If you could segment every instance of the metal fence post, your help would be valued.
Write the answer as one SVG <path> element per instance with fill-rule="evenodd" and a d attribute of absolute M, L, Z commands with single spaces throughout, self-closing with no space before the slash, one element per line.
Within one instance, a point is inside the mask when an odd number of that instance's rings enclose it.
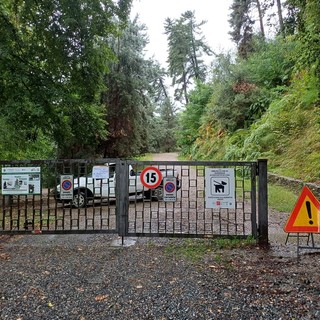
<path fill-rule="evenodd" d="M 116 170 L 116 201 L 117 227 L 119 234 L 122 238 L 127 234 L 128 219 L 129 197 L 129 187 L 128 183 L 129 179 L 129 171 L 127 163 L 124 161 L 119 161 Z"/>
<path fill-rule="evenodd" d="M 267 181 L 267 159 L 258 159 L 258 175 L 259 179 L 258 188 L 258 225 L 259 235 L 258 239 L 259 245 L 264 246 L 268 246 L 268 193 L 267 186 L 268 188 Z"/>

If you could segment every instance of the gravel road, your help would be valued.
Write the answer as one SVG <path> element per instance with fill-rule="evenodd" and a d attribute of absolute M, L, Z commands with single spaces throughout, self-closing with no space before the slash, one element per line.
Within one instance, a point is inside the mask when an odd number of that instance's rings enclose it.
<path fill-rule="evenodd" d="M 303 251 L 297 261 L 295 239 L 290 239 L 289 243 L 285 245 L 286 236 L 282 229 L 288 215 L 270 211 L 270 249 L 262 249 L 256 246 L 233 249 L 210 247 L 196 260 L 180 253 L 179 246 L 187 247 L 191 244 L 203 243 L 204 240 L 159 239 L 153 238 L 126 239 L 123 247 L 119 238 L 114 235 L 35 235 L 0 237 L 0 320 L 76 319 L 80 320 L 129 319 L 277 319 L 320 319 L 320 252 Z M 320 239 L 316 237 L 318 245 Z"/>

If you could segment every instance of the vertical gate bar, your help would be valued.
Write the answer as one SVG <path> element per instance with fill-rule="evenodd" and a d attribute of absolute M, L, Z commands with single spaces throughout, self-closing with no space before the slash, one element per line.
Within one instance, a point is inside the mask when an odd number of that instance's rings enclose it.
<path fill-rule="evenodd" d="M 56 161 L 54 164 L 54 192 L 57 193 L 56 185 L 57 186 L 59 182 L 60 184 L 59 177 L 58 172 L 59 172 L 58 168 L 58 164 Z M 51 224 L 50 225 L 50 220 L 51 214 L 49 215 L 48 213 L 48 221 L 47 219 L 48 230 L 52 230 L 52 228 L 55 228 L 55 222 L 54 222 Z M 56 220 L 56 215 L 58 204 L 58 203 L 55 198 L 54 204 L 53 217 L 54 221 Z M 58 194 L 54 195 L 57 196 L 57 195 Z"/>
<path fill-rule="evenodd" d="M 5 198 L 2 194 L 1 196 L 2 200 L 1 211 L 2 216 L 1 225 L 1 231 L 4 231 L 5 229 L 5 206 L 6 206 L 5 202 Z"/>
<path fill-rule="evenodd" d="M 197 204 L 197 198 L 198 182 L 197 184 L 198 180 L 198 168 L 196 164 L 195 169 L 195 201 L 194 199 L 195 207 L 195 232 L 197 236 L 198 232 L 198 221 Z"/>
<path fill-rule="evenodd" d="M 24 229 L 28 230 L 29 220 L 27 207 L 28 203 L 27 195 L 19 196 L 21 195 L 17 196 L 21 199 L 20 197 L 24 198 L 24 204 L 25 205 L 21 204 L 22 205 L 20 206 L 24 208 L 25 219 L 25 222 Z"/>
<path fill-rule="evenodd" d="M 238 235 L 238 226 L 239 224 L 238 219 L 237 202 L 236 200 L 235 201 L 234 218 L 235 230 L 235 234 Z M 235 199 L 236 199 L 236 183 L 237 178 L 236 176 L 237 170 L 237 166 L 235 166 L 234 169 L 235 176 L 234 177 L 235 181 L 234 182 L 235 186 L 234 184 Z"/>
<path fill-rule="evenodd" d="M 242 182 L 241 180 L 242 198 L 241 197 L 242 205 L 242 210 L 243 228 L 243 234 L 246 234 L 246 229 L 245 225 L 246 221 L 246 209 L 245 205 L 246 199 L 246 190 L 245 185 L 246 173 L 245 168 L 243 165 L 241 168 L 241 176 Z"/>
<path fill-rule="evenodd" d="M 126 161 L 120 161 L 116 163 L 116 209 L 117 223 L 117 227 L 119 234 L 119 236 L 123 237 L 127 235 L 128 231 L 128 219 L 129 197 L 129 172 L 128 165 Z"/>
<path fill-rule="evenodd" d="M 42 184 L 41 182 L 40 197 L 39 195 L 40 200 L 38 216 L 39 222 L 39 230 L 42 230 L 42 217 L 43 205 L 42 207 L 43 199 L 43 188 L 44 190 L 45 186 L 43 186 L 48 184 L 48 181 L 47 180 L 45 184 Z M 40 181 L 43 181 L 44 174 L 43 173 L 45 164 L 44 163 L 42 167 L 40 164 Z M 48 195 L 49 197 L 49 193 L 48 191 Z"/>
<path fill-rule="evenodd" d="M 84 192 L 85 193 L 86 203 L 84 207 L 84 214 L 86 220 L 87 218 L 87 207 L 88 201 L 87 196 L 88 198 L 87 185 L 88 181 L 87 168 L 88 163 L 86 162 L 85 161 L 84 168 L 84 174 L 86 178 L 85 186 L 86 188 Z M 76 227 L 78 231 L 80 228 L 80 215 L 81 209 L 79 208 L 77 208 L 77 214 Z M 80 177 L 81 177 L 83 172 L 82 171 L 81 164 L 78 163 L 78 181 L 80 181 Z M 70 230 L 73 230 L 73 219 L 72 210 L 70 213 Z M 93 209 L 93 216 L 95 216 L 94 206 Z M 95 224 L 93 222 L 93 230 Z"/>
<path fill-rule="evenodd" d="M 257 166 L 255 162 L 251 167 L 251 220 L 252 234 L 255 239 L 257 238 L 257 228 L 256 209 L 256 203 L 257 199 L 256 194 L 256 184 Z"/>
<path fill-rule="evenodd" d="M 33 212 L 32 214 L 29 214 L 28 208 L 29 200 L 27 195 L 25 195 L 23 196 L 24 200 L 24 209 L 26 213 L 27 219 L 28 220 L 27 229 L 29 229 L 29 225 L 33 226 L 33 222 L 29 221 L 30 219 L 34 219 L 32 217 Z"/>
<path fill-rule="evenodd" d="M 258 159 L 258 174 L 259 178 L 258 191 L 258 208 L 259 226 L 258 231 L 259 229 L 259 245 L 264 246 L 268 246 L 268 203 L 267 180 L 267 159 Z"/>
<path fill-rule="evenodd" d="M 5 202 L 5 198 L 1 193 L 1 197 L 2 205 L 0 207 L 2 217 L 1 224 L 1 231 L 4 231 L 5 229 L 5 208 L 6 204 Z"/>
<path fill-rule="evenodd" d="M 36 211 L 35 207 L 36 201 L 36 197 L 33 193 L 32 198 L 32 209 L 30 211 L 32 210 L 32 228 L 34 231 L 35 227 Z M 41 189 L 40 191 L 40 196 L 38 197 L 41 197 L 42 191 Z M 28 205 L 28 201 L 26 201 L 27 203 L 27 207 Z M 25 197 L 28 198 L 28 196 Z"/>

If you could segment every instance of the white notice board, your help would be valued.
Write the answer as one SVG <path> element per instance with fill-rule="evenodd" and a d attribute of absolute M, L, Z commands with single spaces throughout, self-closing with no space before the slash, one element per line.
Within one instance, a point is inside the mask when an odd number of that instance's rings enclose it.
<path fill-rule="evenodd" d="M 41 167 L 2 167 L 2 182 L 1 180 L 2 187 L 2 195 L 22 195 L 41 194 Z"/>
<path fill-rule="evenodd" d="M 205 182 L 206 208 L 230 208 L 235 209 L 235 177 L 234 168 L 205 168 Z"/>
<path fill-rule="evenodd" d="M 176 177 L 172 176 L 173 177 L 164 177 L 163 180 L 163 200 L 166 202 L 176 202 L 177 200 L 177 181 Z"/>

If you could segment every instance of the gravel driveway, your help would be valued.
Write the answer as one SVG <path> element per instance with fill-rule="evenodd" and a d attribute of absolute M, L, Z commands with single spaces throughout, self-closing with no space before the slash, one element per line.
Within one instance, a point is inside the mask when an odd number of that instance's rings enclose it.
<path fill-rule="evenodd" d="M 122 242 L 116 235 L 34 235 L 6 237 L 0 237 L 0 320 L 75 319 L 81 320 L 128 319 L 267 319 L 320 319 L 320 253 L 304 251 L 298 261 L 296 255 L 296 247 L 294 238 L 285 246 L 285 235 L 282 229 L 288 215 L 270 211 L 270 249 L 266 250 L 255 246 L 246 247 L 241 249 L 223 249 L 211 246 L 196 260 L 180 253 L 179 246 L 187 247 L 204 240 L 157 239 L 153 238 L 126 239 L 124 246 L 118 245 Z M 318 245 L 320 239 L 316 237 Z"/>
<path fill-rule="evenodd" d="M 294 245 L 289 245 L 280 255 L 279 245 L 267 251 L 254 247 L 229 250 L 216 249 L 208 250 L 199 260 L 193 260 L 183 255 L 177 254 L 167 248 L 182 245 L 186 240 L 160 239 L 127 239 L 124 247 L 119 246 L 119 238 L 108 235 L 79 235 L 31 236 L 14 236 L 3 242 L 0 257 L 1 276 L 0 281 L 0 320 L 33 319 L 212 319 L 320 319 L 320 311 L 319 254 L 303 254 L 298 262 L 295 255 Z"/>

